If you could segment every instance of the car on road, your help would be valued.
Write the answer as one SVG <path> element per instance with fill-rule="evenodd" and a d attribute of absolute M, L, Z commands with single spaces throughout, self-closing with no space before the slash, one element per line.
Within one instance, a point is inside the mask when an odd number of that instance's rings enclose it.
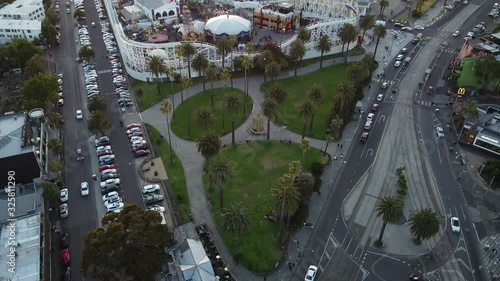
<path fill-rule="evenodd" d="M 162 206 L 158 206 L 157 205 L 153 206 L 147 207 L 147 211 L 148 210 L 159 212 L 165 212 L 165 208 Z"/>
<path fill-rule="evenodd" d="M 375 121 L 373 120 L 375 115 L 374 113 L 369 113 L 366 118 L 367 121 Z"/>
<path fill-rule="evenodd" d="M 407 31 L 411 31 L 414 29 L 408 26 L 404 26 L 406 27 L 402 27 L 401 30 Z"/>
<path fill-rule="evenodd" d="M 458 218 L 456 217 L 451 217 L 450 221 L 451 227 L 452 232 L 457 233 L 459 233 L 461 229 L 460 228 L 460 223 Z"/>
<path fill-rule="evenodd" d="M 412 45 L 413 44 L 417 44 L 419 41 L 419 39 L 417 38 L 415 38 L 411 40 Z"/>
<path fill-rule="evenodd" d="M 64 203 L 65 204 L 60 205 L 60 217 L 62 218 L 66 218 L 70 215 L 69 214 L 68 204 Z"/>
<path fill-rule="evenodd" d="M 453 37 L 455 37 L 459 36 L 460 32 L 458 31 L 456 31 L 453 33 Z"/>
<path fill-rule="evenodd" d="M 366 143 L 368 139 L 369 135 L 369 133 L 367 132 L 363 132 L 360 138 L 360 142 L 362 143 Z"/>
<path fill-rule="evenodd" d="M 403 54 L 407 53 L 408 49 L 406 48 L 402 48 L 401 51 L 402 55 Z"/>
<path fill-rule="evenodd" d="M 416 281 L 420 280 L 420 276 L 418 274 L 414 273 L 409 276 L 409 280 L 414 281 Z"/>
<path fill-rule="evenodd" d="M 64 248 L 66 249 L 62 249 L 60 254 L 61 258 L 61 263 L 64 265 L 69 265 L 71 261 L 70 254 L 70 252 L 68 248 Z"/>
<path fill-rule="evenodd" d="M 376 100 L 380 102 L 381 101 L 383 100 L 383 94 L 379 94 L 379 96 L 378 94 Z"/>
<path fill-rule="evenodd" d="M 60 200 L 62 203 L 67 202 L 69 198 L 68 195 L 69 197 L 69 192 L 67 188 L 63 188 L 65 189 L 61 189 L 60 194 Z"/>
<path fill-rule="evenodd" d="M 377 104 L 373 104 L 371 108 L 372 113 L 373 112 L 377 112 L 379 107 L 379 105 Z"/>
<path fill-rule="evenodd" d="M 103 188 L 109 185 L 120 185 L 121 183 L 120 179 L 119 178 L 115 178 L 113 179 L 109 179 L 101 182 L 100 184 L 101 188 Z"/>
<path fill-rule="evenodd" d="M 436 127 L 436 132 L 438 137 L 440 138 L 444 138 L 445 136 L 444 131 L 442 127 Z"/>
<path fill-rule="evenodd" d="M 144 195 L 143 198 L 144 203 L 147 204 L 157 203 L 163 201 L 164 199 L 165 198 L 161 195 L 157 195 L 153 194 L 154 195 L 149 194 L 151 195 Z"/>
<path fill-rule="evenodd" d="M 401 61 L 403 59 L 404 55 L 400 54 L 396 57 L 396 60 Z"/>
<path fill-rule="evenodd" d="M 76 118 L 77 120 L 81 120 L 83 119 L 83 115 L 82 110 L 76 110 Z"/>
<path fill-rule="evenodd" d="M 109 164 L 111 165 L 104 165 L 99 167 L 99 171 L 101 172 L 105 170 L 111 169 L 115 169 L 117 167 L 113 164 Z"/>
<path fill-rule="evenodd" d="M 386 89 L 388 86 L 389 82 L 385 81 L 383 81 L 381 85 L 382 90 L 383 89 Z"/>
<path fill-rule="evenodd" d="M 366 121 L 365 126 L 364 124 L 364 129 L 369 130 L 371 129 L 373 123 L 371 122 L 373 121 Z"/>
<path fill-rule="evenodd" d="M 142 192 L 144 194 L 156 192 L 160 190 L 160 186 L 157 184 L 153 184 L 144 186 L 143 185 Z"/>
<path fill-rule="evenodd" d="M 394 64 L 395 67 L 399 67 L 400 66 L 402 62 L 399 60 L 397 60 Z"/>
<path fill-rule="evenodd" d="M 429 86 L 426 93 L 430 95 L 433 94 L 433 86 Z"/>
<path fill-rule="evenodd" d="M 417 30 L 424 30 L 425 28 L 424 27 L 420 25 L 416 25 L 415 28 Z"/>
<path fill-rule="evenodd" d="M 115 202 L 117 203 L 113 203 L 106 206 L 106 212 L 108 213 L 118 211 L 124 208 L 124 203 L 120 202 Z"/>
<path fill-rule="evenodd" d="M 318 269 L 316 266 L 312 265 L 310 265 L 305 276 L 305 281 L 314 281 L 316 277 Z"/>
<path fill-rule="evenodd" d="M 89 187 L 88 182 L 82 182 L 81 185 L 81 195 L 84 196 L 88 196 L 89 194 Z"/>

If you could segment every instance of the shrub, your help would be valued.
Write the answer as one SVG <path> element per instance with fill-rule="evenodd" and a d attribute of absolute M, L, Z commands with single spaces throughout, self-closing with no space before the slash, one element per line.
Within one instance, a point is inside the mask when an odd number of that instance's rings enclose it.
<path fill-rule="evenodd" d="M 321 178 L 317 177 L 315 177 L 314 182 L 314 184 L 313 191 L 317 192 L 320 189 L 322 182 Z"/>
<path fill-rule="evenodd" d="M 143 89 L 141 88 L 136 88 L 135 91 L 136 95 L 139 96 L 139 97 L 143 95 Z"/>
<path fill-rule="evenodd" d="M 315 177 L 320 177 L 323 173 L 324 169 L 324 165 L 318 162 L 314 162 L 311 166 L 310 170 L 312 175 Z"/>
<path fill-rule="evenodd" d="M 180 193 L 176 193 L 176 199 L 178 202 L 182 202 L 183 201 L 183 197 Z"/>
<path fill-rule="evenodd" d="M 412 11 L 412 15 L 413 17 L 417 17 L 418 18 L 422 16 L 422 11 L 418 10 L 417 11 L 416 9 Z"/>

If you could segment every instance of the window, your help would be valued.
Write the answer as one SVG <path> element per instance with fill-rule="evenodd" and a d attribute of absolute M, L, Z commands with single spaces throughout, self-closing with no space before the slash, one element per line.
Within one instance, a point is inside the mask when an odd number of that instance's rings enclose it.
<path fill-rule="evenodd" d="M 27 30 L 27 33 L 31 33 L 31 30 Z"/>
<path fill-rule="evenodd" d="M 0 34 L 0 37 L 5 37 L 5 34 Z"/>
<path fill-rule="evenodd" d="M 33 36 L 31 35 L 29 35 L 29 38 L 33 38 Z"/>
<path fill-rule="evenodd" d="M 6 29 L 5 32 L 11 32 L 10 29 Z"/>

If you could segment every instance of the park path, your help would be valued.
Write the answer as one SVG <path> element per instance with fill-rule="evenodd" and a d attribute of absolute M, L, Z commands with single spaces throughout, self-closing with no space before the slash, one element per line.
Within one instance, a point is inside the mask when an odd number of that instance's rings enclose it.
<path fill-rule="evenodd" d="M 197 150 L 196 142 L 182 139 L 175 135 L 171 130 L 172 146 L 179 158 L 184 168 L 191 210 L 195 224 L 205 223 L 210 230 L 215 244 L 233 276 L 238 280 L 261 280 L 262 277 L 235 263 L 229 250 L 220 235 L 211 211 L 212 207 L 206 198 L 203 182 L 203 174 L 202 167 L 204 159 Z M 260 90 L 260 86 L 264 81 L 263 75 L 249 77 L 249 95 L 253 102 L 253 106 L 250 116 L 239 128 L 235 129 L 235 138 L 237 143 L 243 143 L 248 140 L 265 140 L 267 135 L 253 135 L 247 132 L 247 128 L 252 122 L 254 116 L 259 110 L 264 97 Z M 314 194 L 311 199 L 308 222 L 314 222 L 318 218 L 325 203 L 333 178 L 333 174 L 324 174 L 323 178 L 327 177 L 331 180 L 323 180 L 320 190 L 324 195 Z M 157 104 L 140 113 L 142 121 L 153 126 L 167 139 L 168 134 L 165 117 L 159 109 L 159 105 Z M 343 138 L 338 142 L 331 143 L 328 147 L 327 153 L 340 159 L 341 150 L 346 155 L 350 144 L 357 130 L 355 123 L 349 123 L 343 131 Z M 300 143 L 302 136 L 276 125 L 272 121 L 270 137 L 273 140 L 287 139 L 295 143 Z M 285 261 L 271 274 L 266 279 L 270 281 L 290 280 L 293 272 L 289 271 Z M 375 59 L 382 65 L 389 61 L 398 54 L 403 45 L 399 45 L 390 51 L 382 51 L 380 47 Z M 319 69 L 319 60 L 315 63 L 298 69 L 297 76 L 309 74 Z M 299 231 L 293 237 L 305 245 L 308 241 L 311 231 Z M 324 140 L 320 140 L 308 138 L 310 147 L 322 150 L 326 144 Z M 188 89 L 189 96 L 191 97 L 203 91 L 203 84 L 197 84 Z M 323 67 L 344 63 L 344 59 L 338 57 L 334 60 L 327 60 L 323 61 Z M 244 78 L 234 78 L 232 87 L 244 90 Z M 339 172 L 342 161 L 336 161 L 331 168 L 325 167 L 325 171 Z M 282 79 L 294 76 L 293 70 L 283 72 L 275 79 Z M 221 138 L 223 145 L 231 144 L 231 134 L 227 134 Z M 180 92 L 173 95 L 175 107 L 181 104 Z M 291 242 L 288 248 L 289 258 L 298 250 Z M 374 51 L 375 43 L 363 46 L 368 54 Z M 347 62 L 359 61 L 365 55 L 348 57 Z M 380 46 L 391 44 L 391 39 L 381 39 Z M 223 87 L 223 82 L 216 82 L 213 87 Z M 364 105 L 369 104 L 365 100 Z M 366 100 L 372 97 L 365 97 Z M 230 81 L 227 86 L 231 86 Z M 172 116 L 168 116 L 171 121 Z"/>

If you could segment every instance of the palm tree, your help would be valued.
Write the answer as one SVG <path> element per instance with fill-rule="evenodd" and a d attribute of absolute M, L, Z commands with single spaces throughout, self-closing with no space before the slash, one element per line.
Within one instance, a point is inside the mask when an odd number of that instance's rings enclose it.
<path fill-rule="evenodd" d="M 202 78 L 203 85 L 203 89 L 205 92 L 206 88 L 205 83 L 205 79 L 203 71 L 208 67 L 209 63 L 209 62 L 205 55 L 201 52 L 201 51 L 197 53 L 193 59 L 192 65 L 193 69 L 199 73 Z"/>
<path fill-rule="evenodd" d="M 339 83 L 337 87 L 337 91 L 338 95 L 337 96 L 340 103 L 339 107 L 341 112 L 345 111 L 347 109 L 347 105 L 351 102 L 354 97 L 354 88 L 352 84 L 352 83 L 345 81 Z"/>
<path fill-rule="evenodd" d="M 220 81 L 221 79 L 224 83 L 224 95 L 225 97 L 227 84 L 230 79 L 231 75 L 229 69 L 225 68 L 223 68 L 220 73 Z M 224 133 L 225 129 L 225 107 L 223 104 L 222 111 L 222 130 Z"/>
<path fill-rule="evenodd" d="M 385 37 L 387 33 L 385 26 L 377 24 L 374 28 L 374 35 L 377 38 L 376 45 L 373 55 L 373 59 L 375 60 L 375 57 L 377 52 L 380 39 Z M 383 1 L 387 1 L 385 0 L 381 0 L 381 2 Z"/>
<path fill-rule="evenodd" d="M 315 47 L 316 50 L 320 52 L 320 69 L 322 69 L 323 57 L 325 52 L 329 53 L 333 44 L 329 36 L 327 35 L 322 35 L 317 43 Z"/>
<path fill-rule="evenodd" d="M 249 42 L 245 44 L 245 51 L 247 55 L 249 55 L 253 53 L 255 49 L 255 48 L 252 42 Z"/>
<path fill-rule="evenodd" d="M 256 58 L 256 62 L 259 67 L 264 71 L 264 82 L 268 81 L 267 80 L 267 77 L 266 72 L 265 74 L 267 64 L 268 64 L 274 61 L 273 58 L 273 53 L 269 50 L 262 50 Z"/>
<path fill-rule="evenodd" d="M 168 75 L 169 78 L 171 83 L 171 96 L 172 108 L 175 109 L 174 94 L 174 89 L 173 85 L 177 71 L 175 67 L 175 66 L 170 65 L 166 70 L 165 74 Z M 175 111 L 174 109 L 173 112 L 173 118 L 175 121 L 175 115 L 176 117 Z"/>
<path fill-rule="evenodd" d="M 216 68 L 212 65 L 210 65 L 205 69 L 204 73 L 207 80 L 208 81 L 210 82 L 211 86 L 211 106 L 213 110 L 214 108 L 214 91 L 213 82 L 216 81 L 217 81 L 218 77 Z"/>
<path fill-rule="evenodd" d="M 93 112 L 98 110 L 103 111 L 105 111 L 107 107 L 107 103 L 106 102 L 102 96 L 96 96 L 89 100 L 87 107 L 88 111 L 92 113 Z"/>
<path fill-rule="evenodd" d="M 167 73 L 167 69 L 163 61 L 159 56 L 155 55 L 147 57 L 146 66 L 149 72 L 153 73 L 152 74 L 156 79 L 158 95 L 161 96 L 161 90 L 159 76 L 160 76 Z"/>
<path fill-rule="evenodd" d="M 315 83 L 312 87 L 307 90 L 307 99 L 311 100 L 317 108 L 323 101 L 324 94 L 323 93 L 323 89 L 321 88 L 316 84 Z M 312 132 L 314 119 L 315 114 L 313 113 L 311 117 L 310 124 L 309 133 L 311 136 Z"/>
<path fill-rule="evenodd" d="M 398 224 L 403 216 L 404 206 L 404 202 L 400 199 L 394 197 L 385 197 L 381 199 L 377 202 L 376 208 L 377 216 L 382 217 L 383 223 L 382 228 L 377 241 L 375 242 L 380 246 L 384 245 L 383 244 L 382 240 L 387 224 Z"/>
<path fill-rule="evenodd" d="M 385 8 L 389 6 L 389 1 L 387 0 L 381 0 L 379 3 L 381 9 L 380 10 L 379 16 L 383 17 L 383 14 L 385 10 Z"/>
<path fill-rule="evenodd" d="M 82 47 L 81 47 L 78 53 L 79 58 L 84 59 L 88 61 L 93 58 L 95 57 L 95 51 L 91 48 L 88 46 L 84 46 Z"/>
<path fill-rule="evenodd" d="M 285 218 L 289 218 L 293 216 L 297 211 L 299 207 L 300 203 L 300 192 L 294 183 L 295 178 L 291 175 L 286 173 L 282 175 L 278 181 L 271 190 L 271 195 L 276 203 L 276 208 L 280 217 L 280 233 L 279 238 L 281 242 L 283 239 L 283 235 L 285 224 Z"/>
<path fill-rule="evenodd" d="M 186 76 L 183 76 L 181 81 L 182 89 L 185 89 L 186 93 L 186 99 L 189 99 L 189 89 L 193 84 L 192 79 Z M 187 114 L 187 118 L 188 136 L 189 140 L 191 138 L 190 123 L 191 114 Z M 187 108 L 188 112 L 192 112 L 190 110 L 190 102 L 187 102 Z"/>
<path fill-rule="evenodd" d="M 360 28 L 362 31 L 362 40 L 364 40 L 365 32 L 371 29 L 372 29 L 375 23 L 375 19 L 373 15 L 364 15 L 360 20 Z"/>
<path fill-rule="evenodd" d="M 344 60 L 345 63 L 347 63 L 347 58 L 348 56 L 350 43 L 356 40 L 357 34 L 358 33 L 357 29 L 354 25 L 349 23 L 345 23 L 342 28 L 342 31 L 339 35 L 340 38 L 342 42 L 347 43 L 347 49 L 345 53 Z"/>
<path fill-rule="evenodd" d="M 430 238 L 439 232 L 440 224 L 439 219 L 437 215 L 433 210 L 429 208 L 425 208 L 412 213 L 409 219 L 410 228 L 411 232 L 414 236 L 417 243 L 421 243 L 421 241 L 425 239 L 425 240 Z"/>
<path fill-rule="evenodd" d="M 329 128 L 333 131 L 333 135 L 339 137 L 340 135 L 340 129 L 342 128 L 343 124 L 343 119 L 339 118 L 336 115 L 331 121 L 329 125 Z"/>
<path fill-rule="evenodd" d="M 222 145 L 221 140 L 215 132 L 211 131 L 206 131 L 200 135 L 197 141 L 197 148 L 199 153 L 205 158 L 206 162 L 207 170 L 210 171 L 210 160 L 216 155 L 217 155 Z M 212 178 L 212 174 L 208 172 L 209 178 L 209 185 L 211 191 L 212 189 L 213 182 Z"/>
<path fill-rule="evenodd" d="M 215 116 L 213 112 L 210 108 L 203 106 L 202 106 L 195 110 L 194 115 L 194 120 L 197 125 L 203 130 L 206 132 L 207 131 L 214 126 L 215 122 Z"/>
<path fill-rule="evenodd" d="M 278 84 L 273 84 L 269 92 L 266 96 L 267 96 L 271 99 L 275 100 L 278 105 L 280 105 L 284 103 L 288 96 L 288 93 L 285 88 Z"/>
<path fill-rule="evenodd" d="M 219 185 L 220 197 L 220 210 L 224 209 L 223 208 L 223 193 L 224 187 L 231 183 L 235 176 L 234 166 L 232 162 L 228 159 L 223 157 L 219 157 L 214 159 L 211 165 L 210 169 L 210 173 L 215 183 Z"/>
<path fill-rule="evenodd" d="M 250 223 L 248 214 L 247 210 L 242 202 L 236 202 L 229 205 L 228 207 L 223 209 L 220 216 L 219 221 L 221 229 L 226 233 L 236 238 L 236 253 L 239 254 L 239 239 L 242 235 L 248 231 L 248 227 Z"/>
<path fill-rule="evenodd" d="M 203 44 L 206 40 L 205 33 L 203 32 L 199 32 L 201 33 L 197 33 L 196 35 L 196 39 L 200 44 L 202 48 L 203 46 Z"/>
<path fill-rule="evenodd" d="M 308 119 L 313 115 L 316 109 L 314 104 L 311 100 L 307 99 L 306 99 L 302 101 L 301 101 L 296 104 L 296 109 L 298 114 L 301 119 L 302 117 L 303 123 L 302 138 L 305 138 L 307 123 Z"/>
<path fill-rule="evenodd" d="M 248 96 L 248 76 L 247 76 L 249 68 L 251 67 L 252 63 L 250 56 L 246 55 L 245 55 L 242 57 L 241 64 L 244 69 L 245 81 L 244 87 L 245 91 L 243 106 L 243 113 L 245 117 L 246 115 L 246 103 Z"/>
<path fill-rule="evenodd" d="M 161 113 L 165 115 L 166 119 L 167 129 L 168 135 L 168 139 L 170 154 L 170 164 L 173 165 L 173 152 L 171 142 L 171 135 L 170 130 L 169 117 L 168 117 L 172 112 L 173 111 L 171 102 L 167 99 L 163 99 L 159 104 Z"/>
<path fill-rule="evenodd" d="M 307 27 L 300 27 L 297 33 L 297 39 L 302 41 L 304 42 L 308 42 L 310 40 L 311 36 L 310 32 L 305 28 Z"/>
<path fill-rule="evenodd" d="M 357 87 L 362 87 L 362 83 L 370 74 L 370 69 L 366 67 L 362 61 L 358 61 L 348 65 L 346 70 L 349 80 L 352 81 L 353 85 L 357 85 Z"/>
<path fill-rule="evenodd" d="M 271 99 L 273 98 L 266 97 L 262 103 L 261 104 L 261 108 L 262 112 L 266 117 L 267 115 L 267 138 L 269 141 L 270 137 L 270 128 L 271 120 L 272 116 L 277 116 L 278 112 L 278 105 L 276 101 L 277 100 Z"/>
<path fill-rule="evenodd" d="M 47 116 L 48 122 L 51 127 L 55 127 L 62 123 L 63 121 L 63 117 L 61 113 L 57 112 L 50 112 Z"/>
<path fill-rule="evenodd" d="M 278 76 L 281 70 L 281 65 L 277 62 L 273 61 L 265 65 L 265 76 L 270 78 L 272 82 Z"/>
<path fill-rule="evenodd" d="M 303 153 L 302 161 L 301 165 L 303 169 L 305 166 L 305 156 L 307 152 L 310 148 L 309 140 L 306 138 L 302 138 L 300 146 L 300 150 L 301 149 Z"/>
<path fill-rule="evenodd" d="M 64 148 L 62 139 L 56 138 L 51 138 L 47 144 L 48 149 L 52 150 L 54 152 L 59 154 L 62 153 L 62 152 Z"/>
<path fill-rule="evenodd" d="M 226 111 L 231 115 L 232 137 L 232 144 L 235 145 L 235 118 L 240 108 L 240 97 L 235 93 L 229 93 L 224 96 L 224 106 Z"/>
<path fill-rule="evenodd" d="M 298 61 L 302 61 L 306 51 L 305 46 L 303 41 L 299 39 L 296 39 L 291 45 L 289 51 L 289 56 L 294 62 L 294 76 L 297 76 Z"/>
<path fill-rule="evenodd" d="M 109 128 L 111 128 L 111 120 L 107 114 L 103 111 L 98 110 L 92 113 L 87 123 L 89 131 L 97 135 L 98 134 L 104 135 Z"/>
<path fill-rule="evenodd" d="M 225 66 L 225 57 L 231 52 L 233 45 L 232 41 L 229 39 L 222 38 L 222 39 L 217 40 L 216 44 L 216 48 L 217 48 L 221 55 L 222 61 L 222 67 L 224 70 Z"/>
<path fill-rule="evenodd" d="M 184 57 L 187 59 L 188 67 L 188 77 L 191 78 L 191 56 L 193 56 L 196 52 L 196 48 L 189 42 L 184 42 L 179 45 L 179 55 Z"/>

